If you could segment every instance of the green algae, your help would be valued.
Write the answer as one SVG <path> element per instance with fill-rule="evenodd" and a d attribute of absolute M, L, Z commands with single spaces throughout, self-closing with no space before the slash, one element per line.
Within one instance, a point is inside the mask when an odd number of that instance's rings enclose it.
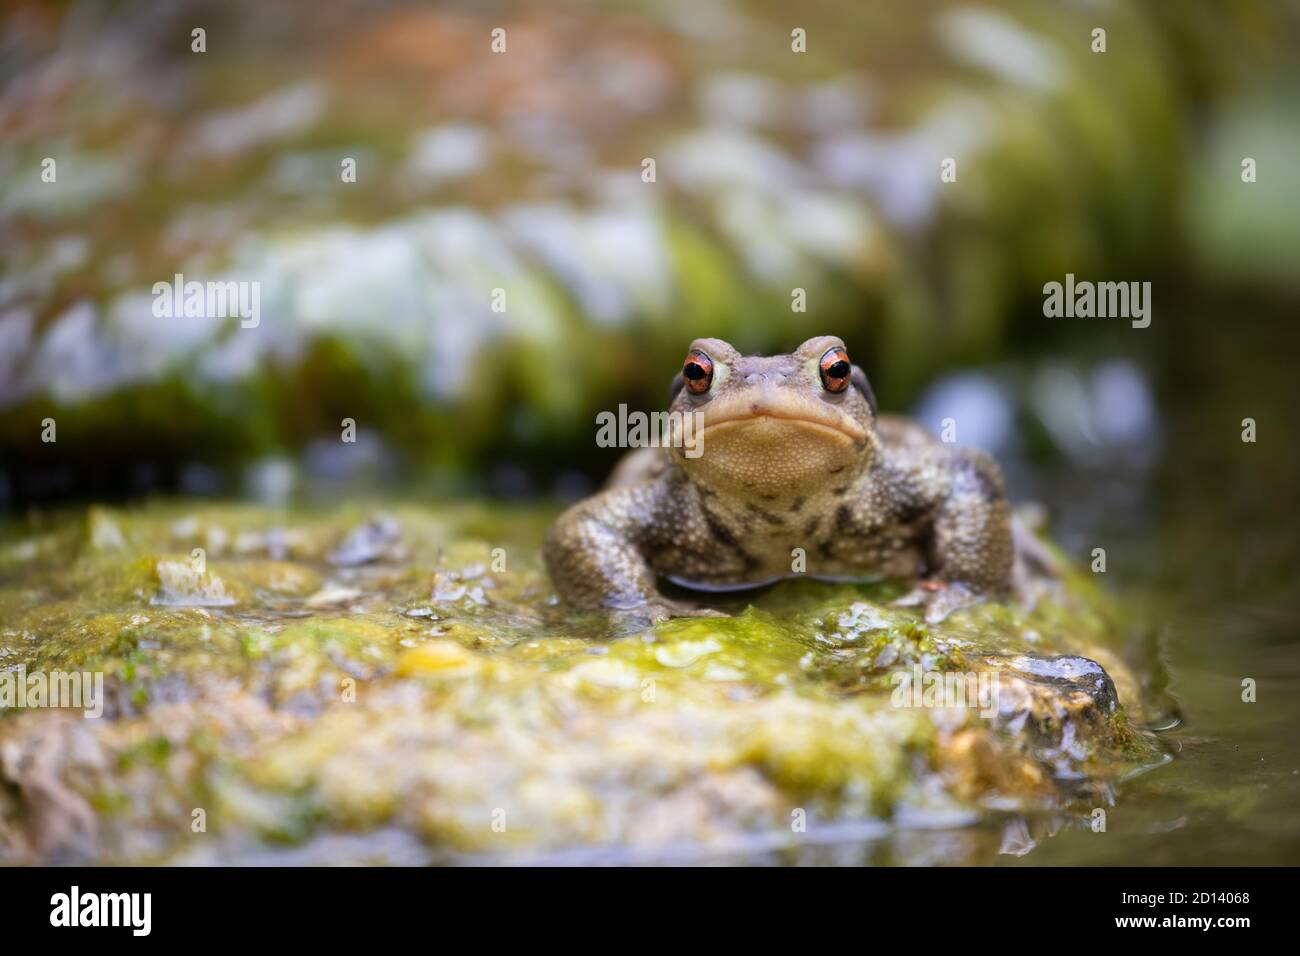
<path fill-rule="evenodd" d="M 8 528 L 0 545 L 0 666 L 29 673 L 72 670 L 103 673 L 106 711 L 98 720 L 67 710 L 11 709 L 0 714 L 0 860 L 238 861 L 275 847 L 310 847 L 330 834 L 401 835 L 428 860 L 536 858 L 586 847 L 630 855 L 686 846 L 703 853 L 753 845 L 794 845 L 840 826 L 886 829 L 918 818 L 972 825 L 1008 812 L 1078 816 L 1111 798 L 1114 781 L 1163 757 L 1149 732 L 1138 679 L 1126 664 L 1115 610 L 1087 578 L 1074 572 L 1033 607 L 982 604 L 928 625 L 916 610 L 892 606 L 904 584 L 797 581 L 720 600 L 727 618 L 672 620 L 652 629 L 559 605 L 540 564 L 536 545 L 554 510 L 461 503 L 285 512 L 246 506 L 176 502 L 126 510 L 100 509 Z M 974 708 L 899 705 L 897 674 L 985 673 L 998 691 L 998 712 L 981 717 Z M 1106 679 L 1080 680 L 1069 667 L 1093 668 L 1102 663 Z"/>

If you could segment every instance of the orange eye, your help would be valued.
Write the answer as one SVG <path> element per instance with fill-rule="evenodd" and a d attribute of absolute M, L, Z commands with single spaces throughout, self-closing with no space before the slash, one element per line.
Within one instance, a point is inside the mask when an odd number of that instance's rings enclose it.
<path fill-rule="evenodd" d="M 713 380 L 714 364 L 707 354 L 697 349 L 689 352 L 683 367 L 683 375 L 686 386 L 692 394 L 701 395 L 708 391 Z"/>
<path fill-rule="evenodd" d="M 834 393 L 843 392 L 848 386 L 851 379 L 852 366 L 845 349 L 841 347 L 835 347 L 828 350 L 822 357 L 820 361 L 820 372 L 822 383 L 827 390 Z"/>

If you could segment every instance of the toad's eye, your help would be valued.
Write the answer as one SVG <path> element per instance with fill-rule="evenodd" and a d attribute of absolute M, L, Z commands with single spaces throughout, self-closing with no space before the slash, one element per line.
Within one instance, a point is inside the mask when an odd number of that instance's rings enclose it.
<path fill-rule="evenodd" d="M 828 350 L 822 357 L 820 361 L 820 373 L 822 382 L 826 390 L 835 393 L 843 392 L 849 385 L 852 373 L 852 366 L 846 351 L 843 347 L 835 347 Z"/>
<path fill-rule="evenodd" d="M 692 394 L 701 395 L 708 391 L 712 383 L 714 371 L 714 364 L 707 354 L 697 349 L 690 352 L 686 358 L 683 368 L 683 375 L 686 386 Z"/>

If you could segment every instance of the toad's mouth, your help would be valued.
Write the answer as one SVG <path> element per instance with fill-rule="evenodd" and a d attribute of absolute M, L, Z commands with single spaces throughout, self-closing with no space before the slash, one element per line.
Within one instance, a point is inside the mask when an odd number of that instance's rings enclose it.
<path fill-rule="evenodd" d="M 717 400 L 704 410 L 703 435 L 708 436 L 735 430 L 758 430 L 787 431 L 792 428 L 846 444 L 860 444 L 866 439 L 866 432 L 858 422 L 821 402 L 806 398 L 776 401 L 763 397 L 736 396 Z"/>

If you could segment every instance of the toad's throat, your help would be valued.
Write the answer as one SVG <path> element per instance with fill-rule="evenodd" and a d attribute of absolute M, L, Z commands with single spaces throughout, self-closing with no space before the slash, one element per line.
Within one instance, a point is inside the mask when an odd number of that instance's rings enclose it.
<path fill-rule="evenodd" d="M 790 411 L 771 408 L 747 408 L 726 414 L 705 417 L 703 436 L 736 430 L 761 430 L 767 427 L 794 428 L 847 444 L 862 442 L 866 436 L 863 429 L 850 419 L 834 415 L 810 415 L 800 409 Z"/>
<path fill-rule="evenodd" d="M 860 444 L 867 438 L 865 427 L 831 404 L 800 394 L 790 394 L 791 390 L 765 389 L 720 396 L 703 408 L 702 435 L 731 433 L 742 435 L 751 433 L 769 436 L 783 435 L 789 437 L 796 431 L 821 440 L 829 439 L 838 444 Z"/>

